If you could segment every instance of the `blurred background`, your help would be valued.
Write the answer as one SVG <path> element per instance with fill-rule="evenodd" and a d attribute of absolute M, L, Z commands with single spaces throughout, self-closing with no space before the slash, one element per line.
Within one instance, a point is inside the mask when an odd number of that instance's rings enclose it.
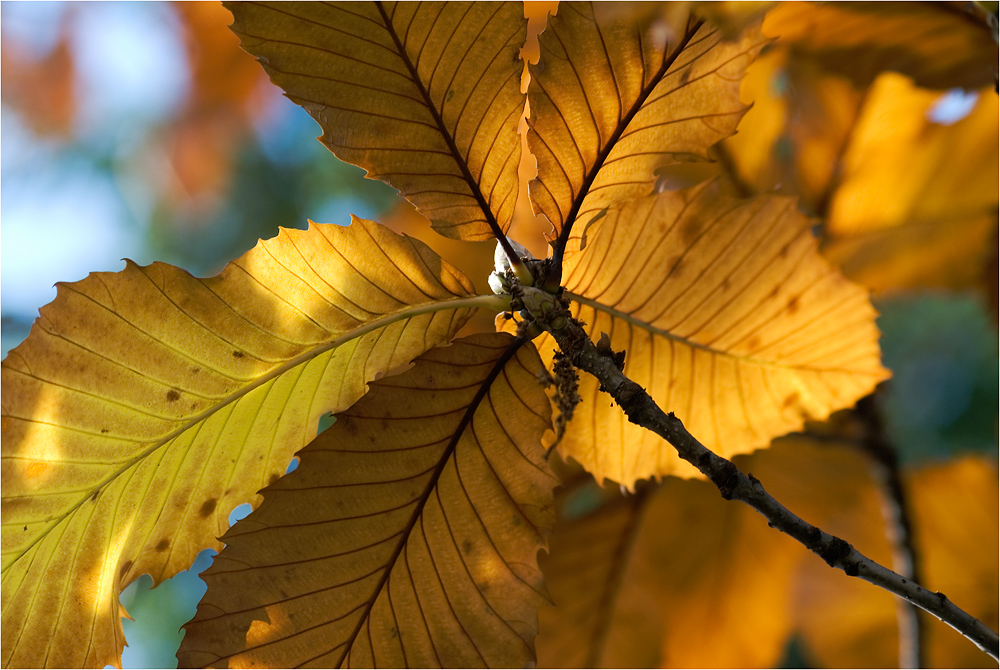
<path fill-rule="evenodd" d="M 125 257 L 144 265 L 159 259 L 201 276 L 211 275 L 281 227 L 305 227 L 307 220 L 347 225 L 351 214 L 395 223 L 414 220 L 389 186 L 363 178 L 363 170 L 341 163 L 315 139 L 321 131 L 305 112 L 284 98 L 226 27 L 232 16 L 217 3 L 66 3 L 4 2 L 0 7 L 2 90 L 0 113 L 0 303 L 3 357 L 26 336 L 39 307 L 55 298 L 55 282 L 75 282 L 93 271 L 120 271 Z M 879 398 L 887 429 L 905 464 L 922 463 L 972 452 L 996 454 L 998 403 L 996 225 L 996 101 L 991 85 L 983 93 L 937 86 L 914 93 L 913 84 L 883 79 L 858 83 L 805 71 L 793 51 L 766 51 L 745 82 L 747 101 L 757 101 L 737 137 L 723 147 L 719 162 L 744 179 L 744 190 L 796 192 L 807 212 L 830 217 L 832 227 L 821 230 L 828 255 L 876 290 L 885 361 L 896 375 Z M 973 167 L 989 186 L 986 199 L 975 200 L 975 223 L 938 216 L 919 200 L 934 189 L 915 192 L 912 212 L 924 213 L 935 229 L 965 241 L 939 275 L 920 249 L 943 250 L 939 237 L 922 237 L 924 228 L 904 238 L 883 238 L 892 222 L 859 233 L 843 213 L 864 209 L 851 201 L 851 169 L 863 177 L 872 155 L 851 156 L 851 142 L 867 132 L 880 138 L 879 114 L 909 95 L 921 125 L 914 133 L 939 133 L 945 146 L 958 146 L 946 129 L 968 122 L 982 106 L 994 138 L 972 137 L 993 152 Z M 206 550 L 190 569 L 151 591 L 148 575 L 126 588 L 121 601 L 134 621 L 125 621 L 124 667 L 175 667 L 181 627 L 193 614 L 205 587 L 197 574 L 211 563 Z M 830 175 L 817 177 L 818 186 L 790 181 L 790 172 L 806 176 L 830 137 L 836 138 L 843 118 L 839 158 L 846 166 L 831 186 Z M 901 279 L 884 266 L 885 248 L 909 249 Z M 941 175 L 956 170 L 946 161 L 926 178 L 943 189 Z M 468 257 L 477 263 L 493 254 L 489 243 Z M 953 211 L 954 197 L 946 191 L 937 198 Z M 901 166 L 915 165 L 916 157 L 897 156 Z M 537 253 L 545 249 L 538 237 L 529 247 Z M 806 660 L 792 654 L 786 662 L 800 666 Z M 899 137 L 895 144 L 908 146 L 914 137 Z M 952 186 L 970 188 L 964 177 Z M 231 520 L 249 512 L 238 508 Z"/>
<path fill-rule="evenodd" d="M 125 257 L 144 265 L 156 260 L 173 263 L 199 276 L 211 276 L 262 238 L 274 237 L 279 226 L 304 228 L 308 220 L 347 224 L 351 215 L 378 219 L 396 203 L 395 191 L 379 182 L 364 179 L 360 169 L 341 163 L 315 139 L 321 131 L 304 111 L 286 99 L 251 58 L 238 48 L 238 39 L 227 28 L 232 16 L 219 3 L 69 3 L 3 2 L 0 9 L 2 79 L 0 117 L 0 301 L 3 357 L 25 337 L 41 306 L 55 298 L 55 283 L 78 281 L 93 271 L 119 271 Z M 126 588 L 121 600 L 134 621 L 125 621 L 124 667 L 175 667 L 181 627 L 192 615 L 206 587 L 196 574 L 210 565 L 212 552 L 204 551 L 191 569 L 151 591 L 148 575 Z"/>

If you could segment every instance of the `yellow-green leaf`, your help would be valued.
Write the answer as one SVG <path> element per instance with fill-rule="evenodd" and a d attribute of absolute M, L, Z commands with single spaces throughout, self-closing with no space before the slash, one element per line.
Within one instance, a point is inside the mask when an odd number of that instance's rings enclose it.
<path fill-rule="evenodd" d="M 791 199 L 768 195 L 741 201 L 725 195 L 721 181 L 716 180 L 691 189 L 643 198 L 613 209 L 592 227 L 585 250 L 568 258 L 564 278 L 576 314 L 594 339 L 607 331 L 614 350 L 626 350 L 625 374 L 645 388 L 665 411 L 673 411 L 705 445 L 725 457 L 767 445 L 773 437 L 801 428 L 806 418 L 825 418 L 831 411 L 852 404 L 888 375 L 879 360 L 878 334 L 867 292 L 844 279 L 818 255 L 808 220 L 797 212 Z M 631 422 L 600 392 L 593 376 L 581 375 L 581 403 L 558 450 L 578 461 L 593 474 L 630 486 L 638 479 L 657 475 L 697 473 L 667 442 Z M 538 345 L 551 356 L 551 338 Z"/>
<path fill-rule="evenodd" d="M 508 229 L 517 197 L 520 142 L 517 129 L 525 100 L 519 89 L 522 66 L 518 53 L 524 42 L 526 26 L 521 3 L 438 2 L 432 3 L 236 3 L 228 4 L 236 19 L 233 25 L 245 49 L 257 57 L 274 82 L 318 121 L 324 132 L 321 140 L 342 160 L 366 168 L 370 177 L 388 182 L 417 207 L 441 234 L 457 239 L 485 240 Z"/>
<path fill-rule="evenodd" d="M 200 280 L 175 267 L 158 263 L 143 268 L 130 262 L 120 273 L 96 273 L 77 283 L 60 285 L 56 300 L 44 308 L 28 339 L 9 354 L 2 365 L 3 599 L 3 662 L 5 666 L 101 666 L 119 661 L 122 642 L 118 597 L 121 587 L 146 572 L 157 582 L 190 565 L 199 549 L 222 546 L 216 539 L 226 528 L 228 514 L 237 504 L 257 500 L 256 491 L 285 472 L 293 452 L 314 438 L 319 414 L 346 408 L 363 395 L 366 382 L 451 338 L 482 298 L 470 297 L 471 283 L 423 244 L 368 221 L 357 220 L 349 227 L 313 224 L 308 231 L 286 230 L 229 264 L 218 277 Z"/>
<path fill-rule="evenodd" d="M 519 347 L 508 334 L 479 334 L 426 353 L 409 372 L 371 384 L 371 391 L 301 452 L 299 468 L 265 490 L 262 506 L 224 536 L 226 547 L 204 574 L 209 589 L 186 633 L 179 656 L 183 665 L 362 667 L 524 667 L 532 661 L 537 609 L 548 600 L 535 559 L 554 519 L 552 493 L 557 481 L 545 462 L 540 438 L 551 425 L 549 402 L 540 377 L 541 362 L 532 344 Z"/>
<path fill-rule="evenodd" d="M 531 68 L 529 145 L 537 160 L 538 175 L 530 186 L 534 206 L 550 219 L 558 236 L 576 220 L 584 223 L 614 202 L 649 194 L 656 179 L 655 170 L 663 165 L 707 159 L 707 147 L 733 133 L 746 108 L 739 100 L 739 83 L 745 69 L 765 42 L 757 29 L 750 29 L 736 42 L 726 42 L 718 30 L 693 18 L 674 28 L 657 23 L 643 31 L 634 24 L 598 13 L 590 3 L 563 2 L 540 37 L 541 61 Z"/>

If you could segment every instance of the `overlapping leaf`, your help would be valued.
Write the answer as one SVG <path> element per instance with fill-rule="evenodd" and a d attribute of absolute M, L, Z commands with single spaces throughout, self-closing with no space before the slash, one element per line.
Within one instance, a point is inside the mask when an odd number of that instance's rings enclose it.
<path fill-rule="evenodd" d="M 232 507 L 255 498 L 256 491 L 283 473 L 294 451 L 314 437 L 319 414 L 348 407 L 363 394 L 366 382 L 453 336 L 476 304 L 469 281 L 419 242 L 358 219 L 349 227 L 314 225 L 307 231 L 286 230 L 229 264 L 218 277 L 202 280 L 164 263 L 141 267 L 131 263 L 120 273 L 96 273 L 79 282 L 60 286 L 56 300 L 44 308 L 28 339 L 3 361 L 3 665 L 76 667 L 117 662 L 122 643 L 118 597 L 121 586 L 148 572 L 158 581 L 190 565 L 199 549 L 216 547 Z"/>
<path fill-rule="evenodd" d="M 567 261 L 564 279 L 576 313 L 594 339 L 606 331 L 615 350 L 626 350 L 625 374 L 646 389 L 663 409 L 676 412 L 691 432 L 715 452 L 730 455 L 767 445 L 773 437 L 800 428 L 806 418 L 825 418 L 832 410 L 851 404 L 888 375 L 879 362 L 878 334 L 867 292 L 844 279 L 819 256 L 807 220 L 794 210 L 794 201 L 770 195 L 743 202 L 726 196 L 718 179 L 695 188 L 648 197 L 612 209 L 592 227 L 587 248 Z M 559 452 L 576 459 L 600 480 L 605 477 L 629 486 L 637 479 L 658 475 L 695 473 L 663 439 L 632 423 L 598 391 L 598 382 L 587 374 L 581 378 L 579 405 Z M 539 350 L 552 352 L 550 339 Z"/>
<path fill-rule="evenodd" d="M 793 51 L 815 59 L 828 69 L 849 76 L 862 87 L 868 86 L 883 70 L 895 71 L 914 78 L 919 86 L 946 89 L 958 87 L 973 89 L 996 84 L 998 49 L 995 37 L 991 35 L 986 10 L 971 3 L 870 3 L 862 2 L 840 3 L 782 2 L 768 13 L 764 26 L 765 34 L 793 43 Z"/>
<path fill-rule="evenodd" d="M 818 667 L 894 667 L 898 661 L 896 598 L 884 591 L 834 570 L 796 542 L 774 530 L 753 509 L 723 501 L 712 483 L 668 478 L 656 489 L 649 488 L 586 517 L 556 524 L 550 542 L 550 555 L 541 563 L 556 607 L 541 610 L 538 643 L 540 665 L 559 667 L 776 667 L 791 636 L 802 635 L 804 656 Z M 905 474 L 925 580 L 990 625 L 996 626 L 997 504 L 996 464 L 986 459 L 966 458 L 949 465 L 933 465 Z M 780 438 L 769 449 L 735 457 L 738 467 L 759 477 L 767 489 L 799 515 L 847 539 L 884 566 L 891 563 L 879 487 L 872 479 L 866 454 L 849 443 L 800 435 Z M 931 667 L 982 667 L 989 659 L 948 626 L 927 615 L 925 647 Z"/>
<path fill-rule="evenodd" d="M 440 233 L 456 239 L 483 240 L 507 230 L 515 206 L 520 145 L 517 129 L 525 100 L 520 91 L 521 63 L 517 55 L 524 41 L 526 24 L 520 3 L 416 3 L 234 3 L 228 5 L 236 18 L 233 28 L 240 36 L 243 48 L 256 55 L 275 83 L 315 118 L 324 130 L 322 140 L 338 158 L 366 169 L 370 177 L 388 182 L 412 202 Z"/>
<path fill-rule="evenodd" d="M 638 494 L 584 518 L 555 526 L 549 557 L 542 563 L 556 608 L 542 610 L 538 643 L 540 663 L 554 667 L 772 667 L 778 662 L 792 627 L 793 569 L 803 556 L 795 542 L 771 529 L 754 509 L 722 500 L 712 483 L 668 478 L 661 487 L 648 487 Z"/>
<path fill-rule="evenodd" d="M 854 280 L 880 291 L 919 286 L 959 287 L 980 282 L 997 223 L 1000 137 L 997 130 L 998 98 L 992 90 L 983 90 L 968 116 L 946 126 L 927 118 L 940 95 L 917 88 L 901 75 L 887 74 L 879 78 L 867 93 L 867 102 L 851 134 L 840 171 L 840 182 L 831 200 L 824 252 Z"/>
<path fill-rule="evenodd" d="M 534 207 L 546 214 L 559 235 L 577 220 L 586 223 L 613 202 L 650 194 L 659 167 L 673 163 L 705 159 L 708 146 L 733 133 L 746 108 L 739 100 L 739 82 L 744 70 L 764 43 L 757 29 L 748 30 L 740 40 L 726 43 L 716 29 L 690 18 L 685 26 L 656 25 L 646 31 L 631 23 L 597 15 L 591 3 L 564 2 L 540 37 L 541 57 L 539 64 L 531 67 L 529 145 L 537 160 L 538 176 L 530 185 Z"/>
<path fill-rule="evenodd" d="M 506 334 L 479 334 L 426 353 L 409 372 L 371 384 L 370 392 L 302 451 L 299 469 L 265 489 L 262 506 L 224 536 L 227 546 L 204 575 L 210 589 L 188 627 L 179 658 L 186 665 L 361 667 L 523 667 L 532 660 L 537 607 L 548 601 L 535 560 L 554 517 L 552 491 L 557 481 L 545 463 L 540 437 L 551 425 L 549 402 L 540 379 L 541 361 L 531 344 L 518 348 Z"/>

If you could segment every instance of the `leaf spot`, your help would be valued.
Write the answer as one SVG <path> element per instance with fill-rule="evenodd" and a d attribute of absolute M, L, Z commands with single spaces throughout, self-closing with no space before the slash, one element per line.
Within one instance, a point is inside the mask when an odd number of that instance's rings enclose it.
<path fill-rule="evenodd" d="M 155 550 L 158 552 L 162 552 L 169 548 L 170 544 L 169 540 L 164 538 L 156 545 Z"/>
<path fill-rule="evenodd" d="M 167 392 L 166 397 L 167 401 L 174 402 L 180 399 L 180 395 L 178 391 L 174 389 L 172 389 Z"/>
<path fill-rule="evenodd" d="M 233 357 L 238 359 L 244 357 L 244 353 L 240 351 L 236 350 L 235 349 L 232 353 Z"/>
<path fill-rule="evenodd" d="M 787 396 L 783 402 L 782 407 L 784 410 L 793 406 L 797 403 L 799 399 L 799 395 L 796 391 Z"/>
<path fill-rule="evenodd" d="M 799 307 L 799 296 L 793 296 L 789 301 L 787 305 L 788 311 L 791 315 L 798 311 Z"/>
<path fill-rule="evenodd" d="M 465 538 L 462 543 L 462 550 L 463 554 L 468 555 L 473 551 L 473 545 L 471 541 Z"/>
<path fill-rule="evenodd" d="M 268 485 L 273 485 L 280 477 L 280 475 L 276 473 L 272 473 L 272 474 L 269 478 Z"/>
<path fill-rule="evenodd" d="M 101 430 L 101 434 L 107 434 L 109 431 L 110 430 L 106 428 L 102 428 Z"/>
<path fill-rule="evenodd" d="M 516 514 L 512 516 L 512 524 L 516 527 L 521 525 L 522 524 L 522 520 L 520 516 Z"/>
<path fill-rule="evenodd" d="M 199 513 L 202 518 L 207 517 L 213 513 L 217 505 L 217 499 L 207 499 L 200 509 Z"/>

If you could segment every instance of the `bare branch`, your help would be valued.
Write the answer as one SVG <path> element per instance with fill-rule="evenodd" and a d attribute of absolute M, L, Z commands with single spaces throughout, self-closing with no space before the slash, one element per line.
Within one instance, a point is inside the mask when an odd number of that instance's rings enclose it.
<path fill-rule="evenodd" d="M 865 556 L 844 540 L 826 533 L 795 515 L 767 493 L 759 480 L 740 471 L 732 462 L 713 453 L 692 436 L 673 413 L 665 413 L 640 386 L 625 376 L 613 351 L 600 352 L 577 321 L 568 312 L 565 301 L 534 288 L 524 287 L 515 298 L 519 299 L 541 327 L 553 336 L 562 351 L 574 365 L 595 376 L 602 384 L 601 389 L 610 394 L 632 422 L 651 430 L 665 439 L 676 449 L 681 457 L 693 465 L 716 485 L 725 499 L 741 501 L 751 506 L 766 518 L 769 526 L 790 535 L 826 561 L 829 565 L 880 587 L 927 611 L 955 629 L 996 660 L 1000 660 L 1000 639 L 996 633 L 980 621 L 955 605 L 943 593 L 930 591 Z"/>

